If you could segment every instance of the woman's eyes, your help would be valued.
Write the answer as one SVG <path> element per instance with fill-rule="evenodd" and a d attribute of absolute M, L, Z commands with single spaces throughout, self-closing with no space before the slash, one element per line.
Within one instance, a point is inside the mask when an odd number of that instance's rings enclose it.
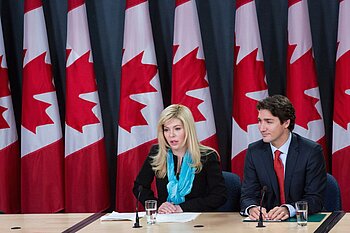
<path fill-rule="evenodd" d="M 182 130 L 182 127 L 175 127 L 174 129 L 175 131 L 179 131 Z M 171 129 L 165 128 L 164 127 L 163 132 L 169 132 L 170 130 Z"/>

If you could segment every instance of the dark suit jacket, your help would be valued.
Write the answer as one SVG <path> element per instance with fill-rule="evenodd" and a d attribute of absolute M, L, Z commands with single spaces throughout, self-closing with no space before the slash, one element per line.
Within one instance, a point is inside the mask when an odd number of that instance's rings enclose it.
<path fill-rule="evenodd" d="M 325 164 L 321 146 L 320 145 L 297 134 L 293 133 L 287 157 L 285 171 L 285 180 L 284 184 L 285 188 L 286 204 L 294 205 L 296 201 L 304 200 L 308 202 L 309 213 L 313 213 L 321 211 L 323 207 L 323 193 L 326 187 L 326 175 Z M 241 202 L 241 212 L 251 205 L 260 205 L 261 191 L 263 186 L 267 186 L 267 191 L 263 205 L 268 211 L 276 206 L 280 206 L 279 189 L 278 183 L 273 164 L 273 157 L 270 144 L 261 140 L 249 145 L 245 159 L 244 172 L 244 176 L 242 185 Z"/>
<path fill-rule="evenodd" d="M 214 211 L 226 202 L 226 188 L 220 167 L 220 163 L 218 159 L 218 156 L 213 150 L 211 154 L 201 156 L 201 160 L 203 167 L 201 171 L 195 175 L 191 192 L 185 196 L 185 202 L 180 204 L 180 206 L 184 212 L 195 211 L 201 212 L 202 211 Z M 158 197 L 156 198 L 151 188 L 151 184 L 155 178 L 155 174 L 150 164 L 152 156 L 156 155 L 158 149 L 158 145 L 152 147 L 150 152 L 141 169 L 134 183 L 133 193 L 137 197 L 139 184 L 143 186 L 143 189 L 140 196 L 140 200 L 143 205 L 146 200 L 154 199 L 158 200 L 158 207 L 167 200 L 168 194 L 167 189 L 168 179 L 166 175 L 164 179 L 156 178 L 156 184 Z M 174 159 L 175 165 L 175 171 L 176 169 L 176 163 L 177 159 Z"/>

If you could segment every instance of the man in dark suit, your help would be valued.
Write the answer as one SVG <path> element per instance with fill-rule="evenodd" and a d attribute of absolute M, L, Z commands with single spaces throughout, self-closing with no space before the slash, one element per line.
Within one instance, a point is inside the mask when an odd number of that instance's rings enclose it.
<path fill-rule="evenodd" d="M 284 220 L 295 215 L 295 202 L 303 200 L 308 202 L 309 213 L 313 213 L 321 211 L 323 207 L 323 193 L 326 187 L 326 172 L 324 159 L 321 146 L 314 142 L 292 132 L 295 122 L 295 110 L 288 98 L 280 95 L 275 95 L 258 102 L 257 106 L 258 112 L 258 127 L 263 139 L 249 145 L 245 159 L 244 174 L 241 192 L 241 214 L 246 215 L 255 220 L 259 219 L 260 207 L 261 191 L 265 185 L 267 188 L 265 199 L 262 210 L 263 219 L 278 220 Z"/>

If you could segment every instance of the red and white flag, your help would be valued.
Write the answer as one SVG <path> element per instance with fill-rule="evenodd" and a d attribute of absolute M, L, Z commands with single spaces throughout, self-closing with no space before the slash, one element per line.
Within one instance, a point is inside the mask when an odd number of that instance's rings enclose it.
<path fill-rule="evenodd" d="M 10 88 L 4 44 L 1 19 L 0 21 L 0 210 L 6 213 L 20 213 L 20 160 L 18 138 L 13 108 Z"/>
<path fill-rule="evenodd" d="M 215 123 L 206 68 L 198 15 L 195 0 L 176 0 L 174 27 L 173 55 L 172 78 L 172 103 L 178 103 L 187 106 L 191 111 L 195 120 L 198 138 L 205 145 L 218 149 Z"/>
<path fill-rule="evenodd" d="M 22 213 L 49 213 L 61 211 L 64 207 L 63 182 L 63 146 L 61 126 L 56 93 L 55 87 L 53 81 L 49 49 L 43 9 L 41 0 L 25 0 L 24 5 L 24 41 L 23 50 L 24 54 L 23 63 L 23 81 L 22 104 L 21 148 L 21 191 Z"/>
<path fill-rule="evenodd" d="M 332 173 L 338 182 L 341 190 L 342 204 L 342 210 L 349 212 L 350 210 L 350 188 L 349 184 L 350 170 L 350 110 L 349 106 L 350 100 L 350 72 L 349 68 L 350 60 L 350 29 L 349 25 L 350 19 L 350 0 L 341 0 L 339 7 L 338 34 L 338 46 L 336 58 L 336 72 L 334 94 L 334 104 L 332 152 Z"/>
<path fill-rule="evenodd" d="M 233 94 L 232 136 L 232 143 L 231 168 L 232 172 L 237 174 L 243 179 L 243 170 L 246 151 L 249 144 L 261 138 L 257 123 L 257 111 L 256 107 L 257 101 L 264 99 L 268 96 L 261 42 L 256 11 L 256 6 L 254 0 L 249 1 L 245 0 L 236 0 L 235 40 L 235 50 Z"/>
<path fill-rule="evenodd" d="M 109 184 L 104 135 L 100 105 L 93 64 L 93 59 L 89 34 L 85 2 L 84 0 L 68 0 L 67 39 L 66 86 L 66 106 L 65 129 L 65 190 L 66 212 L 100 212 L 105 210 L 110 207 Z"/>
<path fill-rule="evenodd" d="M 131 211 L 135 211 L 135 200 L 132 193 L 133 183 L 147 155 L 152 144 L 157 143 L 157 125 L 160 114 L 163 108 L 163 104 L 159 79 L 150 19 L 149 12 L 149 5 L 147 0 L 127 0 L 125 14 L 124 39 L 122 64 L 119 119 L 118 136 L 118 147 L 116 187 L 116 209 L 120 212 Z"/>
<path fill-rule="evenodd" d="M 294 132 L 321 144 L 324 150 L 324 154 L 326 155 L 326 148 L 325 133 L 322 109 L 314 59 L 312 48 L 312 42 L 310 25 L 307 0 L 288 0 L 289 9 L 288 10 L 288 35 L 287 68 L 287 96 L 294 106 L 296 113 L 296 122 Z"/>

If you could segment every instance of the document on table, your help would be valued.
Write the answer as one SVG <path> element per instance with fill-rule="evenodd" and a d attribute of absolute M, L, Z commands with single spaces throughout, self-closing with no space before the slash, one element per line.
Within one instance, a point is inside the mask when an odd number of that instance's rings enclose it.
<path fill-rule="evenodd" d="M 258 220 L 253 220 L 248 217 L 247 217 L 243 219 L 243 222 L 258 222 Z M 263 222 L 280 222 L 283 220 L 263 220 Z"/>
<path fill-rule="evenodd" d="M 186 213 L 182 213 L 164 214 L 157 214 L 156 221 L 157 223 L 174 222 L 180 222 L 182 223 L 191 221 L 197 218 L 201 213 L 189 212 L 184 212 Z"/>
<path fill-rule="evenodd" d="M 136 216 L 135 212 L 131 213 L 121 213 L 113 211 L 113 212 L 107 215 L 102 216 L 100 219 L 102 221 L 114 221 L 127 220 L 134 221 Z M 145 216 L 145 212 L 139 212 L 138 214 L 140 218 L 144 217 Z"/>
<path fill-rule="evenodd" d="M 308 222 L 321 222 L 323 219 L 327 214 L 321 213 L 315 213 L 317 214 L 312 214 L 308 216 Z M 283 221 L 285 222 L 297 222 L 296 217 L 292 217 L 285 220 Z M 258 222 L 258 220 L 252 220 L 248 217 L 247 217 L 243 219 L 243 222 Z M 265 222 L 280 222 L 283 220 L 262 220 Z"/>

